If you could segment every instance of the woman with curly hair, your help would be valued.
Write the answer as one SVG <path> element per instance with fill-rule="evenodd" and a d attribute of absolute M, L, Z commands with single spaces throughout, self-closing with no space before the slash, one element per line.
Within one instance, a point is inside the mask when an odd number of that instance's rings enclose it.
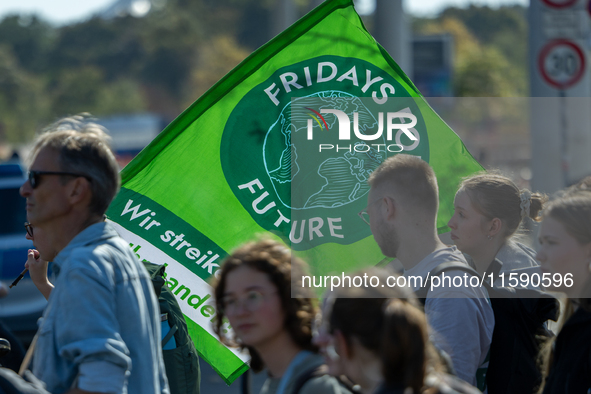
<path fill-rule="evenodd" d="M 301 278 L 304 265 L 302 261 L 292 256 L 291 250 L 279 242 L 271 240 L 262 240 L 246 244 L 235 251 L 227 258 L 222 266 L 219 279 L 215 286 L 216 305 L 218 313 L 214 328 L 223 342 L 229 345 L 237 345 L 248 350 L 251 357 L 251 367 L 256 373 L 266 367 L 269 377 L 261 389 L 261 394 L 289 394 L 298 392 L 302 394 L 329 393 L 328 394 L 348 393 L 336 379 L 326 374 L 319 373 L 324 358 L 317 354 L 317 347 L 312 344 L 311 324 L 316 311 L 309 294 L 305 294 L 295 279 L 292 293 L 292 269 L 294 278 Z M 229 338 L 223 332 L 222 325 L 226 317 L 232 328 L 234 335 Z"/>

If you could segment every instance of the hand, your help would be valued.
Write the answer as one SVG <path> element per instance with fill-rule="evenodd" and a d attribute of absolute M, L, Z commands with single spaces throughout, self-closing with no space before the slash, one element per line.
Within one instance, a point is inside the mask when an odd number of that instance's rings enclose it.
<path fill-rule="evenodd" d="M 47 275 L 48 262 L 40 258 L 40 254 L 37 250 L 33 249 L 29 249 L 27 259 L 25 266 L 29 271 L 32 280 L 35 285 L 39 290 L 45 297 L 47 299 L 49 295 L 53 289 L 53 285 L 49 281 Z"/>
<path fill-rule="evenodd" d="M 33 249 L 29 249 L 27 259 L 25 266 L 29 271 L 31 278 L 35 284 L 48 282 L 47 274 L 48 262 L 41 259 L 40 254 L 37 250 Z"/>

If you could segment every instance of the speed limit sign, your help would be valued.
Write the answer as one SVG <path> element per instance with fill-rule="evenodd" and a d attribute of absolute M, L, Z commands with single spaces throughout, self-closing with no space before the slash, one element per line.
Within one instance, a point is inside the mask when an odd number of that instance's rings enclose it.
<path fill-rule="evenodd" d="M 566 40 L 556 40 L 550 42 L 544 46 L 540 52 L 538 59 L 538 65 L 540 73 L 546 82 L 552 86 L 561 89 L 565 89 L 575 84 L 580 80 L 584 73 L 585 67 L 585 57 L 582 50 L 576 43 Z"/>

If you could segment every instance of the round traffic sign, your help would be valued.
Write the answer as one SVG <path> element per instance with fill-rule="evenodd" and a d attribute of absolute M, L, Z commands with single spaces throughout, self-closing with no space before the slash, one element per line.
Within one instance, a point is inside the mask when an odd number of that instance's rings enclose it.
<path fill-rule="evenodd" d="M 542 2 L 546 4 L 548 6 L 554 8 L 565 8 L 570 6 L 576 3 L 578 1 L 576 0 L 542 0 Z"/>
<path fill-rule="evenodd" d="M 546 82 L 552 86 L 560 89 L 564 89 L 570 87 L 578 82 L 584 74 L 585 66 L 585 57 L 580 47 L 576 44 L 567 40 L 555 40 L 546 44 L 542 49 L 538 57 L 538 65 L 540 73 Z"/>

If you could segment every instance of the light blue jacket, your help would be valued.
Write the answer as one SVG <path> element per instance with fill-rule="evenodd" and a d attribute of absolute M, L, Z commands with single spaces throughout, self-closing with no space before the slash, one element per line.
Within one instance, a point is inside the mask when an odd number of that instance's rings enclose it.
<path fill-rule="evenodd" d="M 102 222 L 90 226 L 77 235 L 55 258 L 53 268 L 56 278 L 39 330 L 33 365 L 33 373 L 46 383 L 48 391 L 57 394 L 65 392 L 74 386 L 83 390 L 110 393 L 148 394 L 169 393 L 162 356 L 159 311 L 158 303 L 148 274 L 125 241 L 121 239 L 110 224 Z"/>

